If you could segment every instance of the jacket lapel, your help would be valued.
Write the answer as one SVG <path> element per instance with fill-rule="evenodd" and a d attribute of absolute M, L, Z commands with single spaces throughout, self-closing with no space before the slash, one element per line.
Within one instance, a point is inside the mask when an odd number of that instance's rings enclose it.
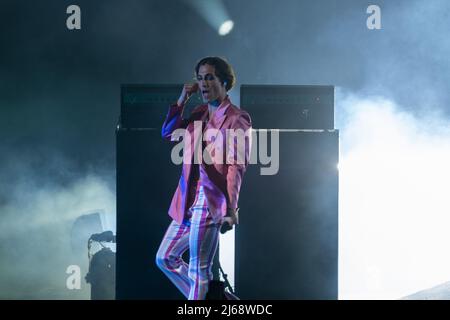
<path fill-rule="evenodd" d="M 214 114 L 213 118 L 208 122 L 207 129 L 209 128 L 213 128 L 219 130 L 220 130 L 226 118 L 226 112 L 231 102 L 230 101 L 228 97 L 222 102 L 222 103 L 219 107 Z M 208 112 L 208 110 L 205 111 Z"/>

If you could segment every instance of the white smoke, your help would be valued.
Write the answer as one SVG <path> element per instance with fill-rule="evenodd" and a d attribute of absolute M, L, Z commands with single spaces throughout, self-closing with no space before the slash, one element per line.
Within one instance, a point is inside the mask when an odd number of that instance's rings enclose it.
<path fill-rule="evenodd" d="M 450 256 L 448 252 L 450 240 L 450 205 L 448 194 L 448 184 L 450 180 L 450 124 L 435 111 L 411 114 L 404 111 L 404 107 L 382 97 L 363 97 L 339 91 L 337 99 L 337 126 L 340 130 L 340 198 L 339 299 L 396 299 L 429 287 L 446 282 L 450 279 Z"/>
<path fill-rule="evenodd" d="M 65 185 L 56 185 L 50 181 L 52 177 L 47 177 L 47 182 L 33 174 L 29 170 L 17 171 L 17 179 L 10 181 L 2 181 L 2 189 L 6 189 L 4 185 L 9 184 L 8 201 L 0 205 L 1 218 L 0 233 L 0 254 L 1 258 L 0 273 L 0 299 L 90 299 L 90 287 L 84 279 L 88 269 L 87 249 L 82 252 L 74 252 L 71 241 L 73 224 L 76 218 L 88 212 L 97 211 L 103 211 L 109 223 L 108 227 L 115 228 L 115 196 L 109 185 L 99 176 L 89 174 Z M 81 269 L 81 289 L 67 290 L 66 281 L 69 276 L 65 270 L 71 265 L 78 265 Z M 24 169 L 26 165 L 19 166 Z M 83 239 L 86 244 L 88 239 Z"/>

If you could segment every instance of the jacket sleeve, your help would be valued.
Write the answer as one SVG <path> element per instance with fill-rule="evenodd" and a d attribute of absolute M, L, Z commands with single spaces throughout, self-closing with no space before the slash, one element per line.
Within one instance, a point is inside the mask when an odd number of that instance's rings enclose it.
<path fill-rule="evenodd" d="M 177 129 L 185 129 L 189 121 L 182 118 L 183 108 L 184 110 L 184 105 L 179 106 L 176 104 L 174 104 L 169 107 L 169 110 L 165 120 L 162 126 L 161 134 L 164 139 L 171 141 L 177 139 L 172 139 L 172 133 Z"/>
<path fill-rule="evenodd" d="M 227 158 L 228 169 L 226 178 L 227 182 L 227 208 L 236 209 L 238 206 L 238 199 L 243 176 L 247 167 L 249 159 L 251 147 L 252 128 L 251 119 L 247 112 L 242 111 L 242 112 L 233 123 L 231 129 L 237 130 L 240 129 L 245 133 L 244 144 L 238 143 L 239 139 L 234 137 L 233 141 L 228 141 L 229 144 L 227 148 L 231 147 L 232 149 Z"/>

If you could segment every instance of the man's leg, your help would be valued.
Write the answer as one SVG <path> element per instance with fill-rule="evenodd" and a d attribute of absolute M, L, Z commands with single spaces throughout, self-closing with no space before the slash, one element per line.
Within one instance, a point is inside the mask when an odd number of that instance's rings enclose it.
<path fill-rule="evenodd" d="M 182 254 L 188 249 L 189 243 L 189 235 L 190 227 L 186 225 L 177 223 L 176 221 L 172 221 L 168 228 L 164 237 L 163 238 L 156 256 L 156 264 L 181 292 L 187 298 L 189 297 L 190 287 L 190 280 L 188 276 L 188 266 L 182 259 Z"/>
<path fill-rule="evenodd" d="M 211 273 L 212 262 L 217 248 L 219 237 L 219 225 L 215 224 L 209 214 L 207 207 L 193 207 L 193 212 L 189 242 L 190 252 L 189 272 L 190 286 L 189 300 L 204 300 L 208 289 L 209 282 L 212 278 L 212 271 Z"/>

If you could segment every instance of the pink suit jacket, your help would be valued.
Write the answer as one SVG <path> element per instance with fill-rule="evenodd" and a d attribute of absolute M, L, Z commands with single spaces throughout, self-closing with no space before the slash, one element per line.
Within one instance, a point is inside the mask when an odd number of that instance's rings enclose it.
<path fill-rule="evenodd" d="M 223 137 L 223 142 L 226 143 L 226 129 L 241 129 L 247 133 L 245 140 L 245 163 L 235 161 L 231 163 L 226 161 L 224 152 L 223 161 L 214 161 L 210 165 L 202 161 L 199 165 L 199 179 L 203 186 L 209 209 L 215 222 L 219 223 L 226 214 L 228 208 L 234 209 L 238 207 L 239 193 L 244 173 L 248 164 L 249 154 L 251 146 L 251 119 L 248 113 L 233 105 L 228 96 L 222 102 L 204 128 L 204 125 L 208 119 L 209 112 L 207 104 L 199 105 L 192 111 L 189 119 L 182 119 L 182 113 L 185 106 L 171 105 L 162 128 L 162 137 L 171 141 L 178 140 L 171 134 L 177 129 L 186 129 L 191 138 L 191 146 L 194 146 L 194 121 L 203 121 L 202 129 L 219 129 Z M 190 196 L 195 185 L 191 180 L 193 161 L 188 163 L 183 162 L 182 173 L 177 187 L 172 199 L 168 213 L 174 220 L 181 224 L 194 199 Z M 194 153 L 194 147 L 191 147 L 189 156 L 192 160 Z M 206 146 L 215 140 L 205 141 Z M 236 140 L 234 146 L 236 149 Z"/>

